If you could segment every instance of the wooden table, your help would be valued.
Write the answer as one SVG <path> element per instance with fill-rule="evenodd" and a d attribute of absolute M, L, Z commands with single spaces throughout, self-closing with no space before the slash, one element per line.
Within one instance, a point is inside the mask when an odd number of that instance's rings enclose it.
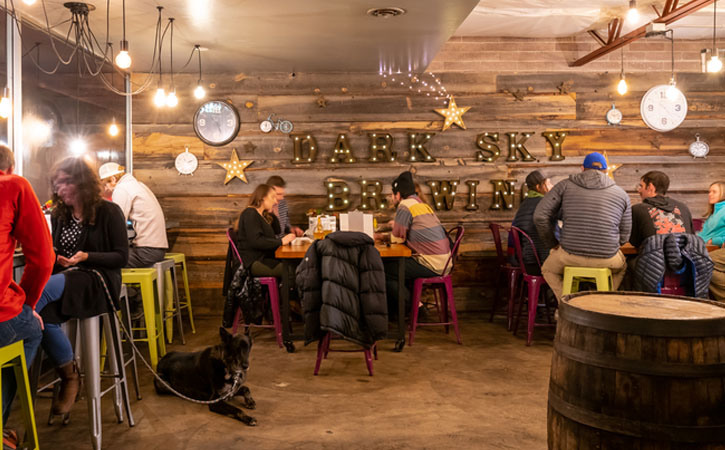
<path fill-rule="evenodd" d="M 639 254 L 638 253 L 638 249 L 633 246 L 628 242 L 620 247 L 620 249 L 625 256 L 630 256 Z M 708 252 L 712 252 L 721 248 L 721 247 L 716 246 L 712 245 L 707 245 L 707 248 Z"/>
<path fill-rule="evenodd" d="M 401 352 L 405 344 L 405 302 L 403 301 L 405 288 L 405 258 L 411 257 L 411 250 L 403 244 L 392 244 L 376 243 L 375 246 L 382 258 L 388 258 L 398 260 L 398 330 L 394 351 Z M 289 289 L 285 288 L 281 294 L 281 313 L 283 341 L 285 346 L 289 352 L 294 352 L 294 345 L 291 339 L 302 339 L 302 336 L 292 336 L 289 320 Z M 278 248 L 275 253 L 275 258 L 283 260 L 287 265 L 297 264 L 299 260 L 303 259 L 311 244 L 299 245 L 285 245 Z"/>

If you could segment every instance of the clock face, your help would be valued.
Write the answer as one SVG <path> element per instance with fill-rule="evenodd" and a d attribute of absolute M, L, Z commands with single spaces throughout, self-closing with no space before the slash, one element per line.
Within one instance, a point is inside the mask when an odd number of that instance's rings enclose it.
<path fill-rule="evenodd" d="M 183 175 L 189 175 L 193 173 L 198 167 L 198 160 L 196 156 L 192 153 L 186 151 L 179 154 L 175 161 L 175 166 L 178 172 Z"/>
<path fill-rule="evenodd" d="M 694 157 L 704 158 L 709 152 L 709 146 L 706 142 L 700 141 L 698 136 L 696 141 L 691 143 L 689 147 L 689 153 Z"/>
<path fill-rule="evenodd" d="M 210 101 L 203 104 L 197 111 L 194 116 L 193 122 L 194 130 L 199 138 L 204 142 L 213 146 L 222 146 L 232 141 L 236 136 L 239 130 L 240 124 L 240 119 L 237 110 L 231 105 L 223 101 Z"/>
<path fill-rule="evenodd" d="M 681 124 L 684 120 L 687 114 L 687 101 L 685 95 L 678 89 L 673 86 L 667 85 L 656 85 L 646 92 L 641 101 L 640 110 L 642 118 L 646 125 L 657 131 L 664 132 L 672 130 Z"/>
<path fill-rule="evenodd" d="M 608 123 L 612 125 L 616 125 L 620 123 L 623 117 L 621 111 L 613 107 L 613 108 L 608 111 L 606 115 L 606 119 Z"/>

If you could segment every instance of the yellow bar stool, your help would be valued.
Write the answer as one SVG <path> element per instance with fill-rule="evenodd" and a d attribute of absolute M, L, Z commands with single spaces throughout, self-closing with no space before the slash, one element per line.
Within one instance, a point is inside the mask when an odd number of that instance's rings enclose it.
<path fill-rule="evenodd" d="M 144 315 L 146 338 L 135 338 L 133 342 L 138 342 L 143 341 L 148 342 L 151 365 L 155 370 L 159 357 L 166 353 L 165 344 L 165 340 L 163 334 L 163 324 L 162 315 L 163 307 L 159 307 L 159 303 L 165 297 L 163 289 L 163 281 L 159 282 L 156 268 L 124 268 L 122 271 L 122 282 L 127 285 L 132 284 L 140 286 Z M 154 293 L 154 282 L 157 286 L 157 297 Z M 132 331 L 144 330 L 144 328 L 133 328 Z"/>
<path fill-rule="evenodd" d="M 176 265 L 174 260 L 170 259 L 165 259 L 154 264 L 153 268 L 157 270 L 157 282 L 161 279 L 162 289 L 165 295 L 165 301 L 160 301 L 160 306 L 164 312 L 163 314 L 167 340 L 169 344 L 173 342 L 173 319 L 176 317 L 182 344 L 186 345 L 185 342 L 181 312 L 181 308 L 178 289 Z"/>
<path fill-rule="evenodd" d="M 18 396 L 20 400 L 24 423 L 26 428 L 24 442 L 18 447 L 33 449 L 39 448 L 37 429 L 34 414 L 32 395 L 29 381 L 23 344 L 22 340 L 0 348 L 0 364 L 2 368 L 13 367 L 16 380 Z M 2 436 L 2 420 L 0 419 L 0 436 Z M 1 393 L 0 395 L 0 410 L 2 404 Z M 2 414 L 2 411 L 0 411 L 0 418 Z"/>
<path fill-rule="evenodd" d="M 188 309 L 189 320 L 191 325 L 192 333 L 195 334 L 195 327 L 193 317 L 187 269 L 187 265 L 184 253 L 166 253 L 165 258 L 174 260 L 175 264 L 181 266 L 185 297 L 184 301 L 180 301 L 180 306 L 179 310 L 184 309 Z"/>
<path fill-rule="evenodd" d="M 580 281 L 589 281 L 595 283 L 597 291 L 613 291 L 613 283 L 611 270 L 607 268 L 577 267 L 566 266 L 564 270 L 562 295 L 567 295 L 579 291 L 579 285 Z"/>

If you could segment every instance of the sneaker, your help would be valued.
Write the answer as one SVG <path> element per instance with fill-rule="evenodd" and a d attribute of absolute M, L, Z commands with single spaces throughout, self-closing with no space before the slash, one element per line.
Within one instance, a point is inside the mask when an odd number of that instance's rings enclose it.
<path fill-rule="evenodd" d="M 15 450 L 18 445 L 18 438 L 17 433 L 15 430 L 4 428 L 3 431 L 3 450 Z"/>

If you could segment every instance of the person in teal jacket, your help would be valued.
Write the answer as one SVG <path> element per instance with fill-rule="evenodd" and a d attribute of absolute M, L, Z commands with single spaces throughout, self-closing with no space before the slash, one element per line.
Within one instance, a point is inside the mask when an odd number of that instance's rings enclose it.
<path fill-rule="evenodd" d="M 709 206 L 707 215 L 707 219 L 704 224 L 702 231 L 698 234 L 706 243 L 717 246 L 722 246 L 725 241 L 725 182 L 715 182 L 709 187 L 708 198 Z"/>

